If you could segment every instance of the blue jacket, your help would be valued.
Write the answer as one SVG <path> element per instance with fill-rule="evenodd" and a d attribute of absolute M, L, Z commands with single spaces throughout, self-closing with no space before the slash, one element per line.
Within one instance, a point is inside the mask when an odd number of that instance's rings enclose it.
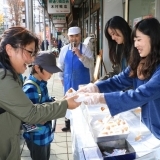
<path fill-rule="evenodd" d="M 104 81 L 100 81 L 100 82 L 96 84 L 101 92 L 104 93 L 105 99 L 110 111 L 111 115 L 113 116 L 119 113 L 135 108 L 140 106 L 142 109 L 142 121 L 157 138 L 160 139 L 160 65 L 159 65 L 154 72 L 150 79 L 145 80 L 141 80 L 137 78 L 130 78 L 129 75 L 130 68 L 128 67 L 122 72 L 120 74 L 116 75 L 113 77 Z M 132 87 L 133 89 L 128 90 L 124 92 L 121 90 L 124 90 L 128 88 L 128 87 Z"/>

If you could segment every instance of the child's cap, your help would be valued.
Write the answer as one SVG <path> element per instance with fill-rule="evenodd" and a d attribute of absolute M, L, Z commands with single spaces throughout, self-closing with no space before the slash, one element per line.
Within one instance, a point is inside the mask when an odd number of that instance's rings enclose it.
<path fill-rule="evenodd" d="M 53 73 L 62 72 L 62 70 L 56 66 L 56 58 L 54 54 L 52 53 L 43 52 L 43 53 L 40 52 L 35 58 L 34 62 L 33 63 L 34 65 L 38 65 L 40 66 L 45 70 L 50 73 Z"/>
<path fill-rule="evenodd" d="M 78 27 L 70 27 L 68 30 L 68 35 L 75 35 L 81 33 L 81 29 Z"/>

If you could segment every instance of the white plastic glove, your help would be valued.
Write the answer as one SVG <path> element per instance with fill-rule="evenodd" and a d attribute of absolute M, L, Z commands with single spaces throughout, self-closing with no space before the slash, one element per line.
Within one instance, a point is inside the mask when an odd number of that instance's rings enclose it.
<path fill-rule="evenodd" d="M 99 93 L 99 90 L 97 86 L 93 83 L 88 83 L 90 84 L 83 86 L 85 87 L 81 87 L 81 88 L 77 90 L 77 93 Z"/>
<path fill-rule="evenodd" d="M 104 93 L 88 93 L 84 94 L 77 94 L 79 97 L 76 99 L 74 100 L 77 102 L 83 102 L 87 105 L 93 105 L 102 104 L 106 104 L 105 98 L 104 97 Z"/>

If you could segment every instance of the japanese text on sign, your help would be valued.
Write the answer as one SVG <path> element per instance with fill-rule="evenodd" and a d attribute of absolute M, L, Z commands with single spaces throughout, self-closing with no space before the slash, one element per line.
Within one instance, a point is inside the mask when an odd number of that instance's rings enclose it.
<path fill-rule="evenodd" d="M 49 14 L 60 13 L 70 13 L 70 0 L 48 0 L 48 4 L 47 2 L 48 7 L 46 8 L 48 8 L 48 12 Z"/>
<path fill-rule="evenodd" d="M 53 23 L 66 23 L 66 19 L 65 15 L 53 15 Z"/>

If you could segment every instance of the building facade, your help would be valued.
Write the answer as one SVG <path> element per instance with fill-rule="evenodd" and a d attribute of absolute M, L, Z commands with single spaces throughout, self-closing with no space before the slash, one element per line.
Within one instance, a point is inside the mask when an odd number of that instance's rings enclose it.
<path fill-rule="evenodd" d="M 118 15 L 122 17 L 127 21 L 131 28 L 133 28 L 136 23 L 140 20 L 144 18 L 151 17 L 156 17 L 159 21 L 160 19 L 160 0 L 84 0 L 80 3 L 78 4 L 79 0 L 75 0 L 73 4 L 72 5 L 72 10 L 70 14 L 67 18 L 68 18 L 68 25 L 73 21 L 77 21 L 78 25 L 81 27 L 82 31 L 82 41 L 88 36 L 94 34 L 96 38 L 95 53 L 95 54 L 99 54 L 99 52 L 102 48 L 103 52 L 103 59 L 108 72 L 112 71 L 111 70 L 111 63 L 109 59 L 108 50 L 108 43 L 104 35 L 104 28 L 107 21 L 112 17 Z M 105 74 L 102 67 L 102 74 Z M 77 12 L 78 10 L 78 14 L 74 13 Z"/>
<path fill-rule="evenodd" d="M 122 16 L 129 24 L 132 29 L 136 23 L 140 20 L 144 18 L 151 17 L 156 17 L 159 21 L 160 19 L 160 0 L 103 0 L 103 26 L 102 30 L 104 30 L 105 22 L 106 24 L 107 20 L 116 15 Z M 111 71 L 111 64 L 109 60 L 108 51 L 108 44 L 103 32 L 103 40 L 102 44 L 103 54 L 103 59 L 107 69 L 107 71 Z"/>
<path fill-rule="evenodd" d="M 109 59 L 108 50 L 108 43 L 104 35 L 104 28 L 107 21 L 113 16 L 118 15 L 122 17 L 127 21 L 131 28 L 140 20 L 144 18 L 151 17 L 155 17 L 160 21 L 160 0 L 70 0 L 70 13 L 63 13 L 63 16 L 65 16 L 66 20 L 63 24 L 54 23 L 53 19 L 54 15 L 49 13 L 45 15 L 44 11 L 47 12 L 47 3 L 50 2 L 59 3 L 63 1 L 59 0 L 55 1 L 51 0 L 33 0 L 33 13 L 34 33 L 35 31 L 38 35 L 39 31 L 45 39 L 47 34 L 51 35 L 58 39 L 60 36 L 62 40 L 67 40 L 67 31 L 71 23 L 74 22 L 81 28 L 82 32 L 81 31 L 82 37 L 82 43 L 88 36 L 92 36 L 95 38 L 95 42 L 94 55 L 98 55 L 100 50 L 103 50 L 103 60 L 108 72 L 112 71 L 111 70 L 111 64 Z M 101 68 L 101 75 L 105 74 Z M 24 0 L 27 2 L 32 0 Z M 49 39 L 51 38 L 53 37 L 49 37 Z"/>

